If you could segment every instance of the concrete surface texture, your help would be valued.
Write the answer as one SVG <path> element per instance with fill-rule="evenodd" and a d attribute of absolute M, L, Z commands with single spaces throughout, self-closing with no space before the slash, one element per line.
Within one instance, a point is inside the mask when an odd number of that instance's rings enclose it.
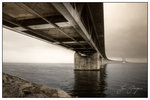
<path fill-rule="evenodd" d="M 75 70 L 99 70 L 100 68 L 101 63 L 102 65 L 102 61 L 100 60 L 102 60 L 99 55 L 98 53 L 95 53 L 91 55 L 87 56 L 81 56 L 80 54 L 76 53 L 75 53 L 74 57 L 76 57 L 74 59 L 76 60 L 74 61 L 75 63 L 74 62 Z"/>

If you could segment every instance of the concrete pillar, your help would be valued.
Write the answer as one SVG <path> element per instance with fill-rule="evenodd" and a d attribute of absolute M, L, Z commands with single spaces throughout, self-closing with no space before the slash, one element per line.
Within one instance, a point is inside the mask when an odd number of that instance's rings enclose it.
<path fill-rule="evenodd" d="M 87 56 L 81 56 L 80 54 L 76 53 L 75 52 L 74 59 L 74 69 L 77 70 L 99 70 L 100 68 L 101 62 L 102 64 L 101 59 L 98 53 L 95 53 L 91 55 Z"/>

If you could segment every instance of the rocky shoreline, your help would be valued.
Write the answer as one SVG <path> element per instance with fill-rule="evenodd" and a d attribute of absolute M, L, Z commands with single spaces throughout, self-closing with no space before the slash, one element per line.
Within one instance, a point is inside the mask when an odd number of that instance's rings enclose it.
<path fill-rule="evenodd" d="M 30 82 L 22 79 L 15 76 L 12 76 L 5 73 L 3 73 L 2 94 L 3 98 L 70 98 L 71 96 L 62 90 L 60 89 L 55 89 L 47 88 L 46 86 L 42 85 L 40 85 L 33 83 Z"/>

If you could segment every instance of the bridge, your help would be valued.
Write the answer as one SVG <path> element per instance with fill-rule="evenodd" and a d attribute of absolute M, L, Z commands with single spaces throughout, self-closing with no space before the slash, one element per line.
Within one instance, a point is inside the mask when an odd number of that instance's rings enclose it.
<path fill-rule="evenodd" d="M 72 50 L 75 51 L 74 59 L 75 68 L 73 69 L 78 70 L 98 70 L 102 67 L 99 66 L 104 63 L 107 59 L 106 54 L 105 56 L 104 29 L 104 20 L 103 7 L 103 3 L 17 3 L 13 2 L 9 3 L 4 1 L 3 6 L 3 27 L 26 35 L 32 37 L 57 45 L 59 45 Z"/>

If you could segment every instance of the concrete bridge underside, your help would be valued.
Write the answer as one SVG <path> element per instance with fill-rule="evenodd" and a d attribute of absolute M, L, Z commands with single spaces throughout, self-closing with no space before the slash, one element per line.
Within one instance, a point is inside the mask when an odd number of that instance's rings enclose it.
<path fill-rule="evenodd" d="M 78 70 L 95 70 L 100 69 L 100 66 L 104 60 L 108 60 L 105 54 L 104 35 L 104 29 L 103 8 L 103 3 L 3 3 L 3 27 L 26 35 L 46 41 L 50 43 L 62 46 L 75 51 L 75 69 Z"/>

